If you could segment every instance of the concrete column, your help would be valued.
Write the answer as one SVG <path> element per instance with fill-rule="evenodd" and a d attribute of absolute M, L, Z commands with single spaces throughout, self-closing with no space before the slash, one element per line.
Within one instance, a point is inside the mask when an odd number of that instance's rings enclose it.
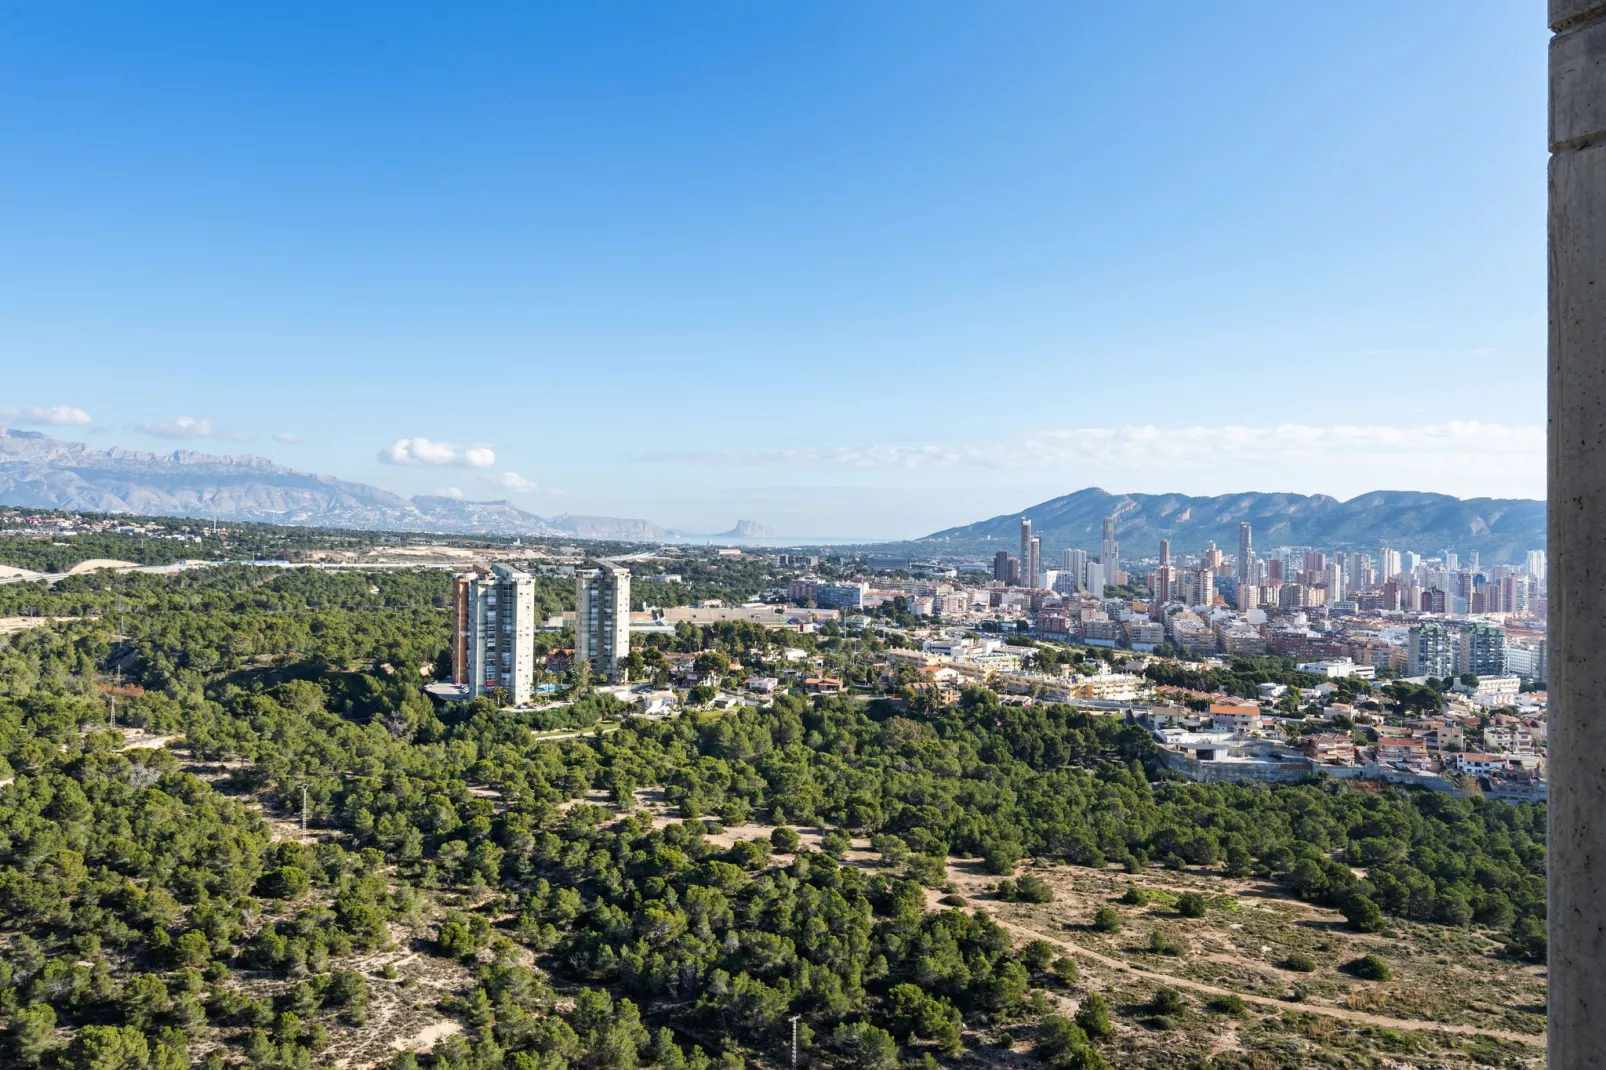
<path fill-rule="evenodd" d="M 1549 580 L 1550 675 L 1549 938 L 1549 1066 L 1563 1068 L 1606 1068 L 1606 0 L 1550 0 L 1549 306 L 1549 482 L 1548 547 L 1554 570 Z"/>

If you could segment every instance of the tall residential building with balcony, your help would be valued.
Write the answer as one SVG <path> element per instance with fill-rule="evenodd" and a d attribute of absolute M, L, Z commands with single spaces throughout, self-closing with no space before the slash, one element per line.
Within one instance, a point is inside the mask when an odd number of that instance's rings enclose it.
<path fill-rule="evenodd" d="M 1456 636 L 1452 630 L 1436 623 L 1424 622 L 1410 629 L 1408 646 L 1409 656 L 1409 675 L 1444 678 L 1453 674 Z"/>
<path fill-rule="evenodd" d="M 629 619 L 631 596 L 629 569 L 604 562 L 600 567 L 576 571 L 576 659 L 588 662 L 593 672 L 613 683 L 625 683 L 626 673 L 624 662 L 629 653 Z"/>
<path fill-rule="evenodd" d="M 1241 584 L 1255 584 L 1254 555 L 1252 545 L 1252 525 L 1248 522 L 1241 522 L 1239 527 L 1237 556 L 1235 560 L 1236 575 Z"/>
<path fill-rule="evenodd" d="M 528 574 L 505 565 L 492 565 L 489 576 L 460 577 L 459 596 L 464 599 L 457 619 L 461 633 L 453 647 L 461 651 L 465 668 L 457 682 L 468 686 L 470 697 L 481 697 L 499 688 L 513 705 L 528 705 L 533 692 L 534 654 L 533 646 L 534 620 L 533 581 Z"/>
<path fill-rule="evenodd" d="M 1479 622 L 1462 629 L 1459 635 L 1457 666 L 1461 672 L 1468 672 L 1480 677 L 1499 677 L 1507 674 L 1507 638 L 1504 630 L 1501 626 Z"/>

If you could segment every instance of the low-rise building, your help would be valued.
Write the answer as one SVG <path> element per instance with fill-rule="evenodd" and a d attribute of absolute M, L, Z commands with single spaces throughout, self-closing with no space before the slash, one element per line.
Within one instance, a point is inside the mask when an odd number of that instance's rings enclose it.
<path fill-rule="evenodd" d="M 1349 734 L 1340 732 L 1318 732 L 1303 737 L 1299 742 L 1300 751 L 1317 763 L 1339 763 L 1350 764 L 1356 760 L 1356 748 Z"/>
<path fill-rule="evenodd" d="M 1312 772 L 1312 762 L 1305 756 L 1273 740 L 1235 739 L 1233 733 L 1221 731 L 1193 733 L 1177 729 L 1164 729 L 1153 733 L 1158 743 L 1161 762 L 1165 767 L 1192 779 L 1206 782 L 1248 780 L 1288 782 L 1301 780 Z"/>
<path fill-rule="evenodd" d="M 1242 734 L 1249 734 L 1259 730 L 1262 722 L 1262 710 L 1258 705 L 1232 702 L 1216 702 L 1211 704 L 1210 711 L 1212 723 L 1216 729 L 1223 729 Z"/>
<path fill-rule="evenodd" d="M 1424 764 L 1427 757 L 1427 748 L 1425 739 L 1413 737 L 1392 737 L 1382 736 L 1377 740 L 1376 749 L 1379 762 L 1387 763 Z"/>
<path fill-rule="evenodd" d="M 1475 688 L 1457 682 L 1456 689 L 1468 694 L 1470 701 L 1477 706 L 1488 708 L 1512 705 L 1520 692 L 1522 680 L 1516 676 L 1497 676 L 1493 677 L 1479 677 Z"/>
<path fill-rule="evenodd" d="M 1297 670 L 1334 679 L 1351 677 L 1368 680 L 1375 679 L 1377 669 L 1371 664 L 1357 663 L 1349 657 L 1337 659 L 1298 663 Z"/>

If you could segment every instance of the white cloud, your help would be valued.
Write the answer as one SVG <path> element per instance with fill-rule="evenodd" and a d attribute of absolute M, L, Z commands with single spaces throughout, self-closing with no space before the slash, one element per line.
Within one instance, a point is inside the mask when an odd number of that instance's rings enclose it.
<path fill-rule="evenodd" d="M 491 448 L 483 446 L 460 447 L 454 444 L 434 441 L 420 436 L 399 439 L 378 453 L 381 463 L 409 466 L 487 468 L 495 464 L 495 454 Z"/>
<path fill-rule="evenodd" d="M 538 485 L 533 481 L 521 476 L 515 472 L 507 471 L 499 474 L 494 481 L 499 486 L 506 489 L 522 492 L 532 492 L 538 489 Z"/>
<path fill-rule="evenodd" d="M 1449 463 L 1524 463 L 1544 459 L 1544 428 L 1453 421 L 1414 427 L 1344 425 L 1328 427 L 1294 424 L 1255 428 L 1242 426 L 1167 428 L 1151 426 L 1049 429 L 1002 442 L 959 445 L 887 445 L 802 449 L 665 453 L 647 459 L 689 463 L 877 470 L 952 469 L 1055 469 L 1073 465 L 1082 467 L 1196 469 L 1237 461 L 1318 462 L 1411 458 Z"/>
<path fill-rule="evenodd" d="M 456 499 L 460 499 L 464 497 L 464 492 L 459 488 L 455 486 L 446 486 L 437 488 L 436 493 L 438 496 Z"/>
<path fill-rule="evenodd" d="M 0 416 L 24 424 L 54 426 L 77 427 L 87 426 L 93 423 L 92 417 L 85 410 L 72 406 L 59 405 L 48 408 L 33 406 L 17 409 L 5 408 L 0 410 Z"/>
<path fill-rule="evenodd" d="M 282 432 L 276 433 L 272 436 L 275 441 L 288 444 L 299 444 L 302 440 L 300 435 L 292 432 Z"/>
<path fill-rule="evenodd" d="M 251 436 L 247 433 L 216 427 L 211 420 L 181 416 L 171 420 L 148 421 L 137 425 L 137 431 L 153 437 L 174 440 L 185 440 L 207 438 L 239 442 L 248 440 Z"/>

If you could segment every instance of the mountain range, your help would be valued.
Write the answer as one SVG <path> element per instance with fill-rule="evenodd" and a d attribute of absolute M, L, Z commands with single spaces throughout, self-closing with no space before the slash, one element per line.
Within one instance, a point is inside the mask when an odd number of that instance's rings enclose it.
<path fill-rule="evenodd" d="M 103 450 L 38 433 L 0 428 L 0 505 L 146 515 L 169 515 L 294 525 L 468 534 L 564 536 L 635 541 L 672 537 L 675 533 L 642 519 L 570 515 L 543 518 L 504 501 L 472 501 L 440 496 L 404 497 L 370 485 L 298 471 L 252 455 L 212 455 L 183 450 L 162 454 L 114 448 Z"/>
<path fill-rule="evenodd" d="M 933 533 L 914 544 L 929 549 L 941 542 L 946 550 L 1018 553 L 1021 517 L 1032 520 L 1033 534 L 1041 537 L 1045 562 L 1064 548 L 1075 547 L 1099 554 L 1104 516 L 1113 516 L 1121 557 L 1126 561 L 1157 556 L 1160 539 L 1171 539 L 1173 552 L 1199 552 L 1212 542 L 1230 555 L 1236 552 L 1240 521 L 1249 521 L 1256 550 L 1280 546 L 1305 546 L 1373 552 L 1383 545 L 1427 554 L 1452 549 L 1464 555 L 1477 550 L 1484 563 L 1511 562 L 1546 545 L 1546 503 L 1535 499 L 1461 499 L 1448 495 L 1410 491 L 1373 491 L 1343 502 L 1330 496 L 1281 493 L 1240 493 L 1198 498 L 1179 494 L 1117 494 L 1089 487 L 1015 512 Z"/>

